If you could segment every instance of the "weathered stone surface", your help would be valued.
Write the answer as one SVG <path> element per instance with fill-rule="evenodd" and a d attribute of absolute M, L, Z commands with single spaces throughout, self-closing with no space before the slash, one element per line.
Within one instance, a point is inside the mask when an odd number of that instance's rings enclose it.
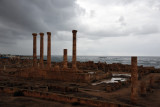
<path fill-rule="evenodd" d="M 67 63 L 67 49 L 64 49 L 64 50 L 63 63 L 63 68 L 66 69 L 68 68 Z"/>
<path fill-rule="evenodd" d="M 73 36 L 73 47 L 72 60 L 72 70 L 73 68 L 76 72 L 77 67 L 76 64 L 76 36 L 77 30 L 72 30 Z"/>
<path fill-rule="evenodd" d="M 44 66 L 43 58 L 44 46 L 43 40 L 44 38 L 44 33 L 40 33 L 40 68 L 42 68 L 43 70 Z"/>
<path fill-rule="evenodd" d="M 40 98 L 48 100 L 52 100 L 62 102 L 71 103 L 75 103 L 79 102 L 77 103 L 90 106 L 97 107 L 130 107 L 129 105 L 125 104 L 120 104 L 109 102 L 108 102 L 97 100 L 90 99 L 77 97 L 69 96 L 61 94 L 53 93 L 48 93 L 40 91 L 28 90 L 22 90 L 18 89 L 20 90 L 13 88 L 7 88 L 3 87 L 5 88 L 0 87 L 0 92 L 2 92 L 12 94 L 16 91 L 20 91 L 22 92 L 24 96 L 38 98 Z"/>
<path fill-rule="evenodd" d="M 149 85 L 152 89 L 154 85 L 154 77 L 152 76 L 150 76 Z"/>
<path fill-rule="evenodd" d="M 138 102 L 137 101 L 137 95 L 138 97 L 137 90 L 138 79 L 138 75 L 137 62 L 137 57 L 132 57 L 131 60 L 131 68 L 132 66 L 131 71 L 131 101 L 134 103 Z"/>
<path fill-rule="evenodd" d="M 37 37 L 37 33 L 32 33 L 33 37 L 33 67 L 36 68 L 37 66 L 37 39 L 36 41 Z"/>
<path fill-rule="evenodd" d="M 47 68 L 50 69 L 51 67 L 51 32 L 47 32 L 48 38 L 47 52 Z"/>
<path fill-rule="evenodd" d="M 53 71 L 58 72 L 60 72 L 60 68 L 59 65 L 55 65 Z"/>
<path fill-rule="evenodd" d="M 109 92 L 113 91 L 112 86 L 108 85 L 106 87 L 106 91 Z"/>
<path fill-rule="evenodd" d="M 146 96 L 146 82 L 144 81 L 142 81 L 140 85 L 140 95 L 142 96 Z"/>

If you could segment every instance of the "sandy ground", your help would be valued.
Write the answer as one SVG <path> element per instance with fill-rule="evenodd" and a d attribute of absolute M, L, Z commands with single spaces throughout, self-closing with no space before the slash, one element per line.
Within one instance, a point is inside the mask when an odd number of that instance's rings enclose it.
<path fill-rule="evenodd" d="M 129 85 L 128 87 L 125 87 L 113 92 L 107 93 L 104 91 L 99 92 L 91 91 L 92 90 L 88 91 L 83 90 L 83 92 L 87 92 L 86 93 L 94 96 L 98 96 L 103 98 L 107 100 L 107 101 L 114 102 L 122 103 L 127 104 L 131 104 L 132 106 L 132 104 L 130 100 L 130 93 L 131 89 Z M 137 104 L 138 106 L 147 107 L 160 107 L 160 82 L 159 84 L 155 84 L 155 88 L 152 89 L 153 92 L 147 92 L 147 93 L 146 97 L 144 97 L 138 96 L 137 100 Z M 142 81 L 142 80 L 147 82 L 147 84 L 149 84 L 149 80 L 150 76 L 154 76 L 154 78 L 155 80 L 160 78 L 160 73 L 153 73 L 143 77 L 143 79 L 139 80 L 138 88 L 140 85 L 140 81 Z"/>
<path fill-rule="evenodd" d="M 53 101 L 49 101 L 35 98 L 23 97 L 14 97 L 7 94 L 1 93 L 0 94 L 0 107 L 14 107 L 12 106 L 21 107 L 72 107 L 76 106 L 77 107 L 82 107 L 80 106 L 86 107 L 83 105 L 77 105 L 66 103 L 57 102 Z M 86 98 L 90 98 L 91 97 L 97 99 L 95 98 L 100 98 L 100 100 L 103 100 L 109 102 L 119 103 L 132 105 L 132 104 L 130 100 L 130 93 L 131 89 L 130 86 L 124 87 L 118 90 L 108 93 L 104 90 L 96 91 L 98 90 L 90 89 L 91 90 L 87 91 L 87 84 L 79 84 L 84 88 L 80 88 L 78 93 L 77 94 L 71 93 L 74 96 L 80 97 L 84 97 L 89 96 Z M 155 86 L 155 88 L 151 89 L 154 91 L 152 92 L 147 92 L 147 96 L 145 97 L 138 96 L 137 105 L 143 107 L 160 107 L 160 83 L 156 83 Z M 149 80 L 150 76 L 154 76 L 154 78 L 155 80 L 159 78 L 160 78 L 160 73 L 153 73 L 143 77 L 139 82 L 143 80 L 144 81 L 148 83 L 149 83 Z M 3 76 L 1 74 L 0 79 L 4 80 L 8 81 L 8 80 L 12 81 L 11 77 L 9 78 L 7 78 Z M 37 83 L 40 84 L 44 84 L 48 81 L 41 81 Z M 34 81 L 28 81 L 29 83 L 27 84 L 33 85 Z M 62 86 L 66 84 L 67 85 L 66 83 L 61 83 Z M 19 82 L 23 82 L 24 81 L 23 79 Z M 54 84 L 58 84 L 60 83 L 56 83 L 52 82 Z M 139 88 L 139 84 L 137 84 L 138 86 Z M 3 79 L 2 77 L 3 77 L 5 78 Z M 26 82 L 25 82 L 26 84 L 28 83 Z M 104 85 L 103 88 L 105 88 Z M 19 78 L 18 81 L 20 80 Z"/>
<path fill-rule="evenodd" d="M 53 101 L 49 101 L 35 98 L 23 97 L 14 97 L 8 94 L 0 93 L 0 107 L 83 107 L 81 106 L 86 107 L 88 106 L 80 105 L 65 103 L 57 102 Z"/>

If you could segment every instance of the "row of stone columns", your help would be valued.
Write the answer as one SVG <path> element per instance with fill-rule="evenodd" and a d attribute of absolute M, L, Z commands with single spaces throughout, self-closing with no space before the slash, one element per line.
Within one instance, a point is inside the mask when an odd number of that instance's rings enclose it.
<path fill-rule="evenodd" d="M 73 36 L 73 48 L 72 52 L 73 50 L 72 57 L 72 70 L 73 68 L 76 72 L 77 67 L 76 66 L 76 36 L 77 30 L 72 30 Z M 37 33 L 32 33 L 33 37 L 33 67 L 36 68 L 37 68 L 37 44 L 36 46 L 37 42 Z M 47 48 L 47 68 L 51 68 L 51 32 L 47 32 L 48 37 Z M 43 51 L 44 53 L 44 41 L 43 43 L 44 39 L 44 33 L 39 33 L 40 35 L 40 68 L 44 68 L 43 55 L 44 55 Z M 64 49 L 64 53 L 63 60 L 64 58 L 63 64 L 63 68 L 67 68 L 67 49 Z"/>
<path fill-rule="evenodd" d="M 37 68 L 37 33 L 32 33 L 33 37 L 33 67 L 36 68 Z M 40 68 L 44 68 L 43 56 L 44 54 L 44 41 L 43 43 L 44 39 L 44 33 L 40 33 Z M 51 32 L 47 32 L 48 37 L 48 41 L 47 44 L 48 42 L 47 49 L 47 67 L 50 68 L 51 66 Z"/>

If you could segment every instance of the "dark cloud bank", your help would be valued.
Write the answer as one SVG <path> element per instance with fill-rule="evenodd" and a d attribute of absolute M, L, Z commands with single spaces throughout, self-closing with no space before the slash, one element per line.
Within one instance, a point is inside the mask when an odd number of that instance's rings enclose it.
<path fill-rule="evenodd" d="M 35 32 L 39 33 L 40 32 L 48 32 L 48 31 L 52 32 L 52 34 L 56 36 L 57 35 L 57 31 L 71 31 L 76 26 L 74 21 L 76 21 L 75 17 L 77 16 L 76 11 L 75 11 L 77 7 L 80 7 L 73 1 L 75 0 L 0 0 L 0 44 L 1 48 L 8 48 L 10 51 L 12 46 L 17 44 L 20 41 L 31 40 L 32 38 L 32 33 Z M 28 45 L 32 48 L 32 45 Z M 56 37 L 54 38 L 58 38 L 60 37 Z"/>
<path fill-rule="evenodd" d="M 142 36 L 143 35 L 149 35 L 159 33 L 159 26 L 155 25 L 159 22 L 149 23 L 151 24 L 145 23 L 138 27 L 130 27 L 126 16 L 121 15 L 116 17 L 115 23 L 121 26 L 117 29 L 110 27 L 109 29 L 92 29 L 91 25 L 82 24 L 79 17 L 82 16 L 81 20 L 85 20 L 84 15 L 86 14 L 86 10 L 76 3 L 76 0 L 0 0 L 0 53 L 6 53 L 17 54 L 18 51 L 22 51 L 18 54 L 32 54 L 32 33 L 37 32 L 37 33 L 42 32 L 46 32 L 50 31 L 54 37 L 54 42 L 58 45 L 54 47 L 56 52 L 60 50 L 61 54 L 63 48 L 69 48 L 69 51 L 71 51 L 71 44 L 72 36 L 71 29 L 78 29 L 78 38 L 87 38 L 86 42 L 87 44 L 87 40 L 91 40 L 96 42 L 96 40 L 108 37 L 123 37 L 133 35 L 137 36 L 138 35 Z M 122 5 L 127 6 L 133 3 L 136 7 L 137 0 L 119 0 L 117 2 L 110 0 L 107 1 L 103 0 L 98 1 L 93 1 L 98 4 L 103 6 L 116 5 Z M 152 2 L 148 1 L 146 5 L 150 8 L 154 7 L 159 10 L 159 4 L 158 0 Z M 92 18 L 96 17 L 96 10 L 92 10 L 90 15 Z M 79 47 L 84 47 L 85 44 L 80 44 Z M 81 49 L 82 54 L 85 55 L 83 50 Z M 141 4 L 144 0 L 140 2 Z M 25 46 L 18 46 L 23 45 Z M 159 17 L 159 15 L 156 16 Z M 87 30 L 91 29 L 93 30 Z M 56 53 L 59 54 L 59 52 Z"/>
<path fill-rule="evenodd" d="M 39 33 L 40 32 L 44 32 L 51 31 L 55 33 L 58 31 L 71 30 L 72 26 L 73 26 L 71 22 L 69 21 L 74 20 L 74 19 L 76 15 L 75 10 L 76 4 L 72 1 L 74 0 L 0 0 L 0 34 L 1 40 L 0 38 L 0 43 L 6 43 L 10 42 L 13 43 L 18 39 L 24 39 L 31 38 L 31 33 L 35 32 Z"/>

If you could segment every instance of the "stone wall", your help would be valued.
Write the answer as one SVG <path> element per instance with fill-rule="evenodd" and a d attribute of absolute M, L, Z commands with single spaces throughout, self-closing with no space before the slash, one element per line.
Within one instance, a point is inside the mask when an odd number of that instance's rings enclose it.
<path fill-rule="evenodd" d="M 86 82 L 88 83 L 94 80 L 98 80 L 111 77 L 112 75 L 112 74 L 108 72 L 106 73 L 102 72 L 92 73 L 94 74 L 86 73 L 74 72 L 70 72 L 70 70 L 68 71 L 52 71 L 37 69 L 33 69 L 34 68 L 30 69 L 24 69 L 20 71 L 17 73 L 17 77 L 33 78 L 37 78 L 48 79 L 60 81 L 76 82 Z"/>
<path fill-rule="evenodd" d="M 121 104 L 117 104 L 115 103 L 102 101 L 90 99 L 85 98 L 75 97 L 65 95 L 54 93 L 42 92 L 38 91 L 24 90 L 19 90 L 12 88 L 4 87 L 0 87 L 0 92 L 3 93 L 8 93 L 13 94 L 14 92 L 21 91 L 23 92 L 24 96 L 30 97 L 41 98 L 43 99 L 56 101 L 60 102 L 73 103 L 77 103 L 90 106 L 99 107 L 130 107 L 129 105 Z"/>

